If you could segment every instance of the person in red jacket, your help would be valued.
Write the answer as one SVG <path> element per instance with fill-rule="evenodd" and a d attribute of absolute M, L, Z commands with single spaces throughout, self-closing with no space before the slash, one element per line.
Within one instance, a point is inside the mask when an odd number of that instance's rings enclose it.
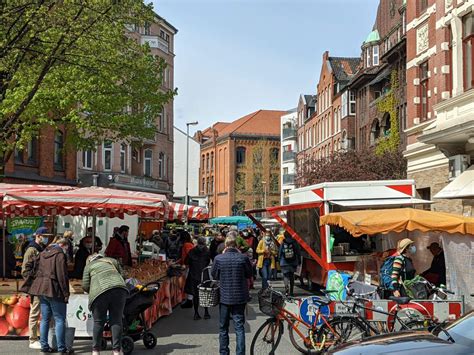
<path fill-rule="evenodd" d="M 130 245 L 127 239 L 129 231 L 129 227 L 123 224 L 114 235 L 114 236 L 110 241 L 105 251 L 105 256 L 117 259 L 123 266 L 132 266 L 132 261 Z"/>
<path fill-rule="evenodd" d="M 187 257 L 191 249 L 195 247 L 194 243 L 193 243 L 191 235 L 186 231 L 182 231 L 180 237 L 182 246 L 181 255 L 181 259 L 180 261 L 182 265 L 186 264 Z"/>

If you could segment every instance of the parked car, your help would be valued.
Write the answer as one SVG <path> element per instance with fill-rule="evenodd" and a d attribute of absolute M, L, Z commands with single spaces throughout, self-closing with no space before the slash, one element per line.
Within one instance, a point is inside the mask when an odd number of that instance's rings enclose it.
<path fill-rule="evenodd" d="M 371 337 L 360 341 L 345 343 L 330 353 L 332 354 L 343 355 L 357 355 L 361 354 L 365 355 L 380 354 L 416 354 L 445 355 L 474 354 L 474 311 L 467 314 L 450 324 L 442 330 L 441 328 L 434 329 L 432 333 L 425 331 L 409 331 L 389 334 Z"/>

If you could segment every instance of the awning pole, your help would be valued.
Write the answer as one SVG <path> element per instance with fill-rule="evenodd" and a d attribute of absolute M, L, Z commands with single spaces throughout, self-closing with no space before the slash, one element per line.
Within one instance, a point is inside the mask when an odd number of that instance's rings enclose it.
<path fill-rule="evenodd" d="M 6 209 L 2 208 L 2 226 L 3 244 L 3 248 L 2 252 L 3 256 L 3 274 L 2 276 L 4 281 L 6 277 L 6 219 L 5 210 Z"/>
<path fill-rule="evenodd" d="M 92 225 L 93 223 L 92 230 L 92 254 L 94 254 L 95 250 L 95 245 L 96 227 L 96 211 L 94 208 L 92 218 Z"/>

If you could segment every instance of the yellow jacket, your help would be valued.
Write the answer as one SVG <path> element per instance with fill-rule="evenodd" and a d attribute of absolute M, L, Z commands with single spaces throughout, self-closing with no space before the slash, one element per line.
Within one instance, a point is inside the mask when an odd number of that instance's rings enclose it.
<path fill-rule="evenodd" d="M 257 268 L 262 268 L 263 264 L 265 249 L 266 249 L 264 239 L 260 240 L 257 247 L 256 252 L 258 255 Z M 278 252 L 276 248 L 272 248 L 271 253 L 271 269 L 275 269 L 275 258 Z"/>

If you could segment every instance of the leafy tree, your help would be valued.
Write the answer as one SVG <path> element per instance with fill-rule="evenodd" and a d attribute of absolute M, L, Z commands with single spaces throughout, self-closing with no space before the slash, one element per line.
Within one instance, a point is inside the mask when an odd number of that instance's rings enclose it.
<path fill-rule="evenodd" d="M 341 151 L 334 154 L 329 159 L 317 159 L 313 156 L 307 156 L 297 165 L 297 175 L 296 182 L 299 187 L 325 182 L 350 181 L 384 180 L 395 179 L 405 179 L 407 166 L 406 161 L 401 151 L 388 151 L 380 153 L 376 153 L 372 148 L 367 150 L 357 151 L 352 150 L 348 151 Z"/>
<path fill-rule="evenodd" d="M 132 25 L 142 26 L 156 21 L 151 5 L 146 6 L 143 1 L 129 0 L 82 1 L 68 0 L 17 0 L 0 2 L 0 108 L 0 178 L 5 164 L 15 149 L 23 149 L 32 138 L 38 136 L 42 127 L 65 125 L 70 133 L 68 144 L 81 149 L 92 149 L 105 139 L 125 140 L 153 138 L 155 131 L 155 119 L 162 110 L 163 105 L 175 95 L 175 90 L 163 90 L 161 76 L 165 66 L 164 61 L 152 55 L 149 47 L 141 44 L 126 30 Z"/>

